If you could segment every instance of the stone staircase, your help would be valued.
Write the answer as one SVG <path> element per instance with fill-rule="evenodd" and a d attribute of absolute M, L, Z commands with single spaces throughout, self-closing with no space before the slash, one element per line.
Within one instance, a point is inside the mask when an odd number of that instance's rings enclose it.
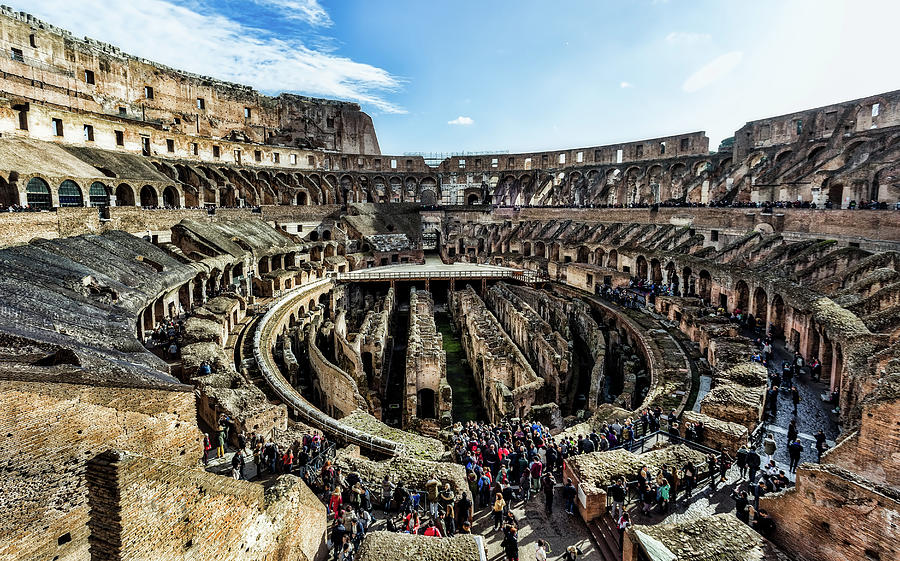
<path fill-rule="evenodd" d="M 598 547 L 597 551 L 604 561 L 622 561 L 622 547 L 617 526 L 608 512 L 604 511 L 602 515 L 588 523 L 587 526 L 591 533 Z"/>

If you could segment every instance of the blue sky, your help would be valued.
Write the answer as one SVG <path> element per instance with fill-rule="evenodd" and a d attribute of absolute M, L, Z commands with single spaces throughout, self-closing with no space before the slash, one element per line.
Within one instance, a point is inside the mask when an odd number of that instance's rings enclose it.
<path fill-rule="evenodd" d="M 894 0 L 760 0 L 748 1 L 664 0 L 541 2 L 528 0 L 487 2 L 280 0 L 118 0 L 31 0 L 14 6 L 78 34 L 116 44 L 123 50 L 183 69 L 249 84 L 271 94 L 286 91 L 358 101 L 373 117 L 383 153 L 536 150 L 596 145 L 706 129 L 713 148 L 747 121 L 900 88 L 900 73 L 895 59 L 900 3 Z"/>

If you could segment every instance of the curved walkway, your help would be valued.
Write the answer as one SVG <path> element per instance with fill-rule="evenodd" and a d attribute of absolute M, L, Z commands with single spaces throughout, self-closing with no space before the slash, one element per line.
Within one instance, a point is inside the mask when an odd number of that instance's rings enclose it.
<path fill-rule="evenodd" d="M 283 376 L 273 357 L 272 351 L 279 328 L 283 323 L 283 319 L 295 306 L 299 306 L 308 297 L 310 292 L 332 285 L 331 279 L 321 279 L 297 288 L 287 293 L 273 305 L 262 318 L 254 335 L 253 352 L 259 369 L 263 377 L 272 389 L 285 404 L 308 424 L 340 440 L 383 455 L 394 456 L 401 453 L 403 447 L 400 443 L 369 434 L 344 424 L 316 408 L 294 388 Z"/>

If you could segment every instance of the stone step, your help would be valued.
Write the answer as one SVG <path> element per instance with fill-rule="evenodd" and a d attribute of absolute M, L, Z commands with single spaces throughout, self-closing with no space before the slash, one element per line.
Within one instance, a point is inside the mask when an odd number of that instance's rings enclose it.
<path fill-rule="evenodd" d="M 604 561 L 622 561 L 621 546 L 618 531 L 616 525 L 612 520 L 609 513 L 604 512 L 601 516 L 588 523 L 587 525 L 597 545 L 598 551 Z"/>

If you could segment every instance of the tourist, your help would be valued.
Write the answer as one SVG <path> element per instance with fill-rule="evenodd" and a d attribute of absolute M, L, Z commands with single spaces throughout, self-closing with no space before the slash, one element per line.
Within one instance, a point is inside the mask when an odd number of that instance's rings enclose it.
<path fill-rule="evenodd" d="M 464 521 L 461 526 L 460 529 L 460 534 L 471 534 L 471 522 L 469 521 Z"/>
<path fill-rule="evenodd" d="M 448 537 L 452 537 L 455 533 L 455 516 L 454 507 L 452 502 L 443 507 L 443 511 L 442 522 L 445 532 Z"/>
<path fill-rule="evenodd" d="M 428 523 L 424 533 L 425 536 L 436 537 L 443 537 L 440 531 L 435 525 L 434 519 L 428 522 Z"/>
<path fill-rule="evenodd" d="M 217 454 L 216 459 L 224 457 L 225 453 L 225 448 L 226 438 L 225 433 L 226 429 L 221 423 L 217 428 Z"/>
<path fill-rule="evenodd" d="M 566 552 L 561 559 L 564 561 L 575 561 L 579 556 L 583 554 L 583 553 L 580 549 L 573 545 L 568 547 L 567 548 Z"/>
<path fill-rule="evenodd" d="M 773 434 L 769 432 L 763 442 L 763 447 L 769 462 L 773 461 L 775 452 L 777 447 Z"/>
<path fill-rule="evenodd" d="M 619 543 L 621 544 L 625 530 L 631 525 L 630 517 L 628 513 L 623 511 L 620 517 L 618 518 L 617 525 L 619 533 Z"/>
<path fill-rule="evenodd" d="M 455 509 L 457 516 L 458 525 L 460 528 L 466 523 L 471 524 L 473 517 L 473 504 L 468 498 L 467 494 L 464 491 L 456 504 Z"/>
<path fill-rule="evenodd" d="M 552 516 L 553 508 L 553 503 L 555 486 L 556 482 L 551 472 L 546 472 L 543 477 L 542 487 L 544 492 L 545 502 L 545 513 Z"/>
<path fill-rule="evenodd" d="M 668 512 L 670 495 L 670 483 L 665 477 L 660 476 L 658 480 L 657 497 L 657 501 L 660 512 L 664 513 Z"/>
<path fill-rule="evenodd" d="M 544 467 L 538 455 L 535 455 L 530 465 L 531 479 L 532 490 L 536 493 L 541 490 L 541 478 Z"/>
<path fill-rule="evenodd" d="M 612 508 L 611 512 L 613 520 L 618 520 L 622 512 L 624 512 L 624 504 L 626 493 L 624 482 L 625 481 L 620 479 L 615 481 L 613 485 L 609 487 L 608 492 L 612 502 Z"/>
<path fill-rule="evenodd" d="M 494 531 L 499 530 L 502 522 L 502 517 L 507 504 L 501 493 L 496 493 L 492 508 L 492 512 L 494 523 Z"/>
<path fill-rule="evenodd" d="M 501 543 L 504 550 L 504 554 L 507 561 L 519 561 L 518 548 L 518 541 L 517 528 L 514 526 L 510 526 L 507 530 Z"/>
<path fill-rule="evenodd" d="M 789 471 L 795 474 L 803 451 L 803 446 L 799 438 L 795 437 L 793 441 L 788 446 L 788 451 L 790 460 L 789 467 Z"/>
<path fill-rule="evenodd" d="M 328 504 L 329 508 L 335 519 L 339 518 L 343 501 L 340 486 L 336 486 L 333 491 L 330 497 Z"/>
<path fill-rule="evenodd" d="M 338 559 L 341 552 L 342 546 L 345 542 L 345 536 L 347 535 L 347 531 L 343 524 L 342 520 L 337 519 L 331 534 L 331 546 L 334 552 L 334 559 Z"/>
<path fill-rule="evenodd" d="M 390 475 L 386 473 L 382 481 L 382 503 L 383 507 L 382 510 L 386 513 L 390 508 L 390 503 L 391 497 L 396 486 L 390 479 Z"/>
<path fill-rule="evenodd" d="M 746 491 L 742 491 L 738 494 L 735 490 L 730 497 L 735 500 L 736 510 L 736 517 L 746 524 L 749 524 L 749 508 L 750 508 L 748 495 Z"/>
<path fill-rule="evenodd" d="M 815 445 L 817 453 L 817 461 L 821 464 L 821 458 L 822 454 L 826 451 L 828 447 L 826 443 L 826 438 L 824 433 L 821 429 L 814 434 L 814 436 L 816 443 Z"/>
<path fill-rule="evenodd" d="M 209 452 L 212 446 L 208 433 L 205 432 L 202 446 L 203 450 L 202 461 L 204 465 L 208 465 L 208 460 Z"/>
<path fill-rule="evenodd" d="M 343 542 L 342 549 L 340 555 L 337 557 L 338 561 L 353 561 L 353 548 L 352 544 L 348 542 Z"/>
<path fill-rule="evenodd" d="M 755 449 L 751 449 L 747 456 L 747 466 L 749 473 L 748 479 L 751 483 L 755 482 L 756 474 L 759 469 L 761 463 L 761 459 L 759 455 Z"/>
<path fill-rule="evenodd" d="M 565 501 L 565 509 L 568 514 L 574 514 L 575 500 L 577 493 L 577 489 L 573 484 L 571 479 L 567 479 L 567 481 L 563 489 L 563 497 Z"/>
<path fill-rule="evenodd" d="M 793 415 L 797 416 L 798 408 L 798 404 L 800 403 L 801 399 L 799 392 L 796 386 L 791 386 L 791 398 L 793 406 Z"/>
<path fill-rule="evenodd" d="M 438 514 L 438 500 L 439 496 L 440 482 L 433 473 L 431 477 L 425 484 L 426 498 L 432 518 L 436 518 Z"/>
<path fill-rule="evenodd" d="M 417 534 L 419 529 L 420 523 L 420 519 L 418 511 L 414 510 L 406 515 L 404 519 L 404 524 L 403 528 L 405 533 Z"/>
<path fill-rule="evenodd" d="M 531 473 L 529 469 L 523 470 L 519 480 L 519 492 L 520 498 L 523 502 L 527 502 L 530 498 L 531 484 Z"/>
<path fill-rule="evenodd" d="M 538 539 L 536 543 L 534 557 L 536 561 L 547 561 L 547 553 L 549 552 L 549 548 L 546 543 L 543 539 Z"/>

